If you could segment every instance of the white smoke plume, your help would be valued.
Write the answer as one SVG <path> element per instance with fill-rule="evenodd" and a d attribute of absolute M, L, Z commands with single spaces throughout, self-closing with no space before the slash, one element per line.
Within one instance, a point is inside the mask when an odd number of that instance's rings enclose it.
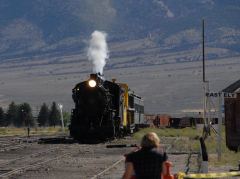
<path fill-rule="evenodd" d="M 95 31 L 91 34 L 91 38 L 89 44 L 88 53 L 87 51 L 88 60 L 92 62 L 93 64 L 93 72 L 103 74 L 103 69 L 106 63 L 106 59 L 108 59 L 108 52 L 109 54 L 107 43 L 106 41 L 107 35 L 105 32 Z"/>

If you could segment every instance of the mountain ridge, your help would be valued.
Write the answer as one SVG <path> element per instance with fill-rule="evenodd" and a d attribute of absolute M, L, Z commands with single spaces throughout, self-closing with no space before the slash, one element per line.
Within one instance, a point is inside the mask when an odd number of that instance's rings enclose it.
<path fill-rule="evenodd" d="M 201 20 L 204 18 L 206 22 L 206 46 L 227 49 L 236 53 L 240 50 L 240 23 L 237 17 L 240 15 L 240 3 L 236 0 L 224 0 L 220 1 L 212 0 L 200 0 L 196 1 L 186 0 L 181 0 L 177 3 L 173 0 L 153 0 L 149 1 L 143 0 L 131 0 L 127 1 L 121 0 L 104 0 L 100 1 L 94 0 L 63 1 L 51 0 L 35 0 L 37 1 L 25 0 L 20 1 L 16 0 L 9 1 L 7 0 L 2 0 L 0 4 L 1 17 L 0 18 L 0 59 L 18 57 L 29 57 L 42 54 L 59 52 L 63 50 L 67 53 L 75 53 L 83 50 L 87 46 L 86 42 L 92 31 L 96 29 L 108 32 L 108 40 L 110 44 L 115 43 L 150 38 L 154 43 L 154 47 L 170 52 L 193 49 L 198 47 L 201 42 Z"/>

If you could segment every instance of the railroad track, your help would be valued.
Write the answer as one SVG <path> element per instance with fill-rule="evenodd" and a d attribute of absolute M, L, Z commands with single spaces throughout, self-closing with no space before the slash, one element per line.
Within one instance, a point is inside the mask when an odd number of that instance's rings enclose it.
<path fill-rule="evenodd" d="M 0 149 L 0 152 L 4 152 L 7 151 L 20 149 L 28 147 L 27 146 L 27 144 L 13 144 L 11 145 Z"/>
<path fill-rule="evenodd" d="M 41 155 L 46 154 L 48 152 L 53 152 L 55 150 L 61 148 L 59 147 L 52 147 L 52 148 L 42 151 L 32 154 L 31 154 L 27 156 L 20 157 L 13 159 L 10 160 L 2 163 L 0 163 L 0 171 L 2 166 L 3 167 L 5 165 L 10 165 L 10 164 L 19 160 L 22 160 L 28 158 L 32 158 L 37 157 Z"/>
<path fill-rule="evenodd" d="M 13 150 L 19 149 L 27 147 L 27 144 L 23 144 L 23 142 L 21 142 L 20 138 L 11 138 L 7 137 L 9 138 L 4 139 L 6 138 L 1 138 L 0 141 L 0 152 L 3 152 Z"/>
<path fill-rule="evenodd" d="M 12 175 L 36 168 L 44 164 L 68 155 L 68 153 L 64 152 L 64 148 L 62 148 L 59 146 L 52 147 L 47 149 L 43 148 L 44 149 L 38 149 L 38 143 L 41 136 L 33 137 L 29 137 L 31 138 L 23 137 L 14 137 L 0 138 L 0 153 L 3 157 L 7 151 L 6 155 L 14 156 L 15 155 L 24 155 L 19 157 L 7 160 L 8 161 L 2 162 L 0 164 L 0 178 L 6 178 Z M 31 154 L 27 155 L 25 150 L 18 150 L 20 149 L 27 148 L 27 146 L 30 153 Z M 31 153 L 32 151 L 32 147 L 34 151 L 35 150 L 42 150 L 39 152 Z M 48 136 L 44 136 L 45 139 Z M 53 136 L 51 136 L 52 140 Z M 4 157 L 1 159 L 5 158 L 7 157 Z"/>
<path fill-rule="evenodd" d="M 64 149 L 59 146 L 57 147 L 53 147 L 49 149 L 39 152 L 29 155 L 30 156 L 21 157 L 14 159 L 11 160 L 0 164 L 0 178 L 7 178 L 15 174 L 23 173 L 24 172 L 28 170 L 37 168 L 45 164 L 58 159 L 62 158 L 71 154 L 70 152 L 65 152 Z M 60 150 L 57 152 L 55 151 Z M 59 153 L 60 151 L 60 155 Z"/>
<path fill-rule="evenodd" d="M 103 175 L 107 172 L 114 168 L 115 167 L 120 164 L 123 164 L 124 160 L 125 162 L 125 157 L 122 158 L 118 160 L 108 167 L 102 171 L 98 173 L 92 177 L 90 178 L 92 179 L 96 179 Z"/>
<path fill-rule="evenodd" d="M 7 171 L 2 174 L 0 174 L 0 178 L 6 178 L 12 176 L 12 175 L 21 173 L 27 170 L 33 169 L 41 166 L 44 164 L 48 163 L 52 161 L 57 160 L 66 156 L 70 154 L 68 153 L 64 153 L 66 154 L 63 154 L 59 156 L 49 159 L 41 161 L 39 161 L 33 164 L 25 165 L 25 166 L 12 169 L 8 170 L 3 170 L 5 171 Z"/>
<path fill-rule="evenodd" d="M 0 152 L 1 159 L 5 158 L 9 160 L 0 163 L 0 178 L 8 178 L 18 174 L 19 178 L 35 178 L 36 176 L 36 170 L 38 174 L 37 174 L 43 178 L 49 177 L 49 173 L 44 170 L 50 168 L 52 177 L 58 175 L 65 178 L 75 176 L 94 179 L 99 178 L 112 178 L 121 177 L 123 173 L 124 169 L 124 159 L 123 154 L 132 150 L 128 148 L 114 149 L 107 149 L 105 148 L 107 144 L 121 144 L 125 141 L 114 141 L 109 143 L 94 145 L 77 144 L 68 145 L 68 142 L 59 143 L 54 139 L 48 139 L 43 142 L 44 144 L 33 143 L 30 147 L 25 150 L 19 150 L 11 152 L 6 152 L 9 156 L 4 156 L 5 154 L 4 152 Z M 165 146 L 167 153 L 172 156 L 169 158 L 176 159 L 180 159 L 178 162 L 189 161 L 189 166 L 191 169 L 191 161 L 195 153 L 190 156 L 188 151 L 174 151 L 174 143 L 180 139 L 176 138 L 170 138 L 165 141 L 165 143 L 169 143 Z M 71 171 L 76 173 L 72 173 L 71 176 L 67 174 L 61 173 L 61 176 L 57 171 L 61 171 L 65 167 L 69 167 L 69 164 L 71 164 Z M 127 140 L 126 142 L 133 143 L 137 141 L 131 141 Z M 58 143 L 59 145 L 52 146 L 52 143 Z M 184 171 L 184 167 L 183 165 L 181 170 Z M 51 162 L 56 160 L 60 162 Z M 43 171 L 40 167 L 44 167 Z M 19 156 L 15 159 L 14 156 Z M 176 163 L 170 159 L 174 164 Z M 25 155 L 29 152 L 28 156 Z"/>
<path fill-rule="evenodd" d="M 61 143 L 60 141 L 62 138 L 63 140 L 65 136 L 54 136 L 50 135 L 52 136 L 41 136 L 23 137 L 7 137 L 5 138 L 1 137 L 0 140 L 0 152 L 4 152 L 7 151 L 20 149 L 25 148 L 29 146 L 29 144 L 34 143 L 40 142 L 45 140 L 49 142 L 50 143 L 56 141 L 54 142 L 59 141 L 59 143 Z"/>

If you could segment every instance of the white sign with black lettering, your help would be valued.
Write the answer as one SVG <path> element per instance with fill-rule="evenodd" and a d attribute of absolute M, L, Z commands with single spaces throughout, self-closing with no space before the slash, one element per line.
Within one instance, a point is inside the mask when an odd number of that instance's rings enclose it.
<path fill-rule="evenodd" d="M 217 97 L 232 98 L 236 98 L 237 96 L 237 94 L 235 93 L 219 92 L 207 92 L 206 95 L 206 97 Z"/>

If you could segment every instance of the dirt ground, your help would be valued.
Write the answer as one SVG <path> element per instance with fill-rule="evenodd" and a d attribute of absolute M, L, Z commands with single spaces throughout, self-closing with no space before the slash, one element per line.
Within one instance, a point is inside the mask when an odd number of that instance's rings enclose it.
<path fill-rule="evenodd" d="M 64 179 L 68 178 L 75 179 L 89 178 L 94 179 L 98 178 L 103 179 L 118 179 L 122 177 L 124 170 L 124 154 L 128 153 L 136 149 L 135 147 L 115 148 L 107 148 L 106 145 L 121 144 L 138 144 L 139 142 L 127 136 L 125 139 L 111 141 L 111 142 L 92 145 L 74 143 L 70 144 L 63 143 L 47 144 L 40 144 L 36 142 L 22 144 L 23 147 L 4 151 L 3 149 L 0 153 L 0 178 L 24 179 L 28 178 L 29 179 Z M 175 140 L 174 138 L 168 138 L 163 140 L 164 142 L 163 146 L 168 154 L 170 160 L 173 164 L 172 173 L 176 173 L 180 171 L 184 172 L 186 170 L 188 158 L 188 151 L 178 153 L 175 149 L 171 147 Z M 197 155 L 192 155 L 189 165 L 189 172 L 196 172 L 197 168 Z M 6 174 L 6 173 L 11 172 L 13 173 Z"/>

